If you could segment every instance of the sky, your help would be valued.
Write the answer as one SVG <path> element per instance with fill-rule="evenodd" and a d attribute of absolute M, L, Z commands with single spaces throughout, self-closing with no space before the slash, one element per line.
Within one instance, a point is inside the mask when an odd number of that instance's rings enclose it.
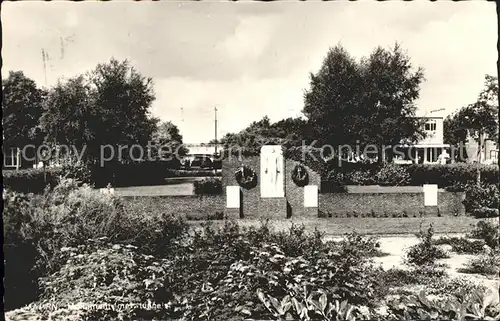
<path fill-rule="evenodd" d="M 426 81 L 421 85 L 420 97 L 416 102 L 421 116 L 442 107 L 446 110 L 431 114 L 444 116 L 465 105 L 474 102 L 483 86 L 485 74 L 497 75 L 497 22 L 494 2 L 471 1 L 465 2 L 350 2 L 344 1 L 323 3 L 286 1 L 274 2 L 139 2 L 123 1 L 101 2 L 23 1 L 2 3 L 3 57 L 2 77 L 6 76 L 9 70 L 21 70 L 41 86 L 51 87 L 60 79 L 66 79 L 91 70 L 99 63 L 107 62 L 111 58 L 128 59 L 143 75 L 154 79 L 156 97 L 151 110 L 152 114 L 177 125 L 186 143 L 207 142 L 214 138 L 214 106 L 218 108 L 218 136 L 238 131 L 267 115 L 272 121 L 299 116 L 303 107 L 303 93 L 309 86 L 309 73 L 318 71 L 329 48 L 341 44 L 352 55 L 358 59 L 369 54 L 377 46 L 388 48 L 399 42 L 411 58 L 413 64 L 424 68 Z M 47 53 L 48 59 L 44 68 L 42 50 Z"/>

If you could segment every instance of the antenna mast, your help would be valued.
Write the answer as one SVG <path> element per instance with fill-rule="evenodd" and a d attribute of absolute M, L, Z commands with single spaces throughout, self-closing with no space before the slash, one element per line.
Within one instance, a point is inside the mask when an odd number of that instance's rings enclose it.
<path fill-rule="evenodd" d="M 215 151 L 215 155 L 217 155 L 217 107 L 214 107 L 215 119 L 214 126 L 215 124 Z"/>
<path fill-rule="evenodd" d="M 46 60 L 47 56 L 45 51 L 42 47 L 42 56 L 44 72 L 45 81 L 45 85 L 47 88 L 47 75 Z"/>

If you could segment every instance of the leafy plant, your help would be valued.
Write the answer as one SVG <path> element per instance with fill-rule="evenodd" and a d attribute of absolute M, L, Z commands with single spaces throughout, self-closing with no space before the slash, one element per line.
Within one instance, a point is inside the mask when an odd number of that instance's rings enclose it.
<path fill-rule="evenodd" d="M 364 315 L 358 307 L 349 304 L 347 300 L 342 301 L 329 299 L 327 292 L 321 291 L 315 294 L 313 293 L 308 294 L 306 290 L 299 296 L 294 296 L 286 295 L 281 301 L 269 295 L 264 294 L 259 288 L 257 295 L 259 299 L 277 320 L 291 319 L 298 320 L 323 320 L 327 321 L 334 320 L 344 320 L 348 321 L 361 320 L 365 320 L 369 319 L 369 313 L 366 309 Z"/>
<path fill-rule="evenodd" d="M 405 261 L 407 264 L 420 266 L 425 265 L 431 265 L 435 264 L 437 260 L 449 257 L 446 252 L 436 245 L 432 238 L 434 234 L 434 230 L 431 224 L 425 233 L 422 229 L 418 235 L 420 241 L 419 243 L 409 248 L 406 254 Z"/>
<path fill-rule="evenodd" d="M 412 295 L 394 299 L 388 303 L 389 316 L 389 320 L 461 320 L 498 320 L 500 317 L 500 304 L 491 302 L 491 297 L 486 296 L 484 291 L 478 290 L 471 293 L 462 299 L 453 296 L 449 296 L 437 299 L 431 299 L 422 292 L 417 295 Z"/>

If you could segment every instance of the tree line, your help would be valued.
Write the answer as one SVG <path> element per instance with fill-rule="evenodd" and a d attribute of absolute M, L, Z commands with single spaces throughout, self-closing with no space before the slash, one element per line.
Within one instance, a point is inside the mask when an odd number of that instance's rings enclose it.
<path fill-rule="evenodd" d="M 326 144 L 336 147 L 343 145 L 364 147 L 369 145 L 388 146 L 406 143 L 414 143 L 425 136 L 422 124 L 423 120 L 416 117 L 416 100 L 419 96 L 420 86 L 425 79 L 423 68 L 413 66 L 409 57 L 399 44 L 389 49 L 376 47 L 369 56 L 356 60 L 340 44 L 329 50 L 319 70 L 315 73 L 311 73 L 309 87 L 304 93 L 304 106 L 302 112 L 305 117 L 299 118 L 288 118 L 274 123 L 266 116 L 260 120 L 253 122 L 246 128 L 237 133 L 226 134 L 219 142 L 226 146 L 244 146 L 251 149 L 257 148 L 263 143 L 276 143 L 294 146 L 317 141 L 319 146 Z M 481 92 L 476 102 L 458 109 L 455 113 L 447 117 L 444 122 L 444 143 L 458 146 L 466 142 L 468 136 L 479 141 L 479 137 L 488 137 L 494 140 L 498 139 L 498 78 L 486 74 L 485 88 Z"/>
<path fill-rule="evenodd" d="M 7 78 L 2 80 L 3 97 L 2 108 L 2 118 L 4 147 L 22 147 L 30 144 L 37 146 L 42 144 L 54 147 L 60 145 L 72 146 L 79 150 L 85 149 L 84 162 L 97 162 L 102 145 L 122 146 L 138 145 L 145 146 L 150 142 L 160 145 L 169 145 L 174 149 L 182 143 L 182 137 L 174 123 L 162 121 L 151 114 L 150 109 L 155 97 L 153 80 L 144 76 L 126 61 L 111 60 L 106 63 L 98 64 L 96 68 L 84 74 L 65 80 L 59 80 L 57 84 L 49 89 L 39 87 L 35 81 L 25 76 L 22 71 L 10 71 Z"/>
<path fill-rule="evenodd" d="M 266 116 L 237 133 L 227 133 L 218 143 L 227 146 L 240 146 L 249 149 L 257 149 L 264 144 L 283 144 L 287 146 L 296 146 L 315 141 L 320 145 L 327 144 L 335 147 L 345 145 L 364 147 L 370 145 L 380 146 L 414 142 L 425 136 L 422 126 L 422 120 L 416 117 L 416 100 L 419 96 L 420 86 L 425 79 L 423 68 L 413 66 L 410 58 L 398 43 L 391 48 L 376 47 L 369 56 L 356 60 L 339 44 L 328 51 L 319 70 L 309 75 L 309 88 L 304 91 L 303 117 L 284 119 L 274 123 Z M 95 161 L 102 145 L 145 145 L 150 141 L 160 145 L 168 145 L 174 149 L 182 143 L 182 138 L 177 127 L 170 122 L 162 122 L 149 112 L 155 97 L 153 80 L 144 76 L 126 61 L 111 60 L 86 73 L 66 80 L 61 80 L 50 89 L 40 87 L 20 71 L 10 72 L 7 78 L 2 80 L 3 96 L 2 117 L 4 145 L 21 147 L 30 144 L 72 145 L 79 149 L 86 145 L 86 156 L 88 161 Z M 486 75 L 485 86 L 475 102 L 461 108 L 444 120 L 444 143 L 459 145 L 471 137 L 481 143 L 487 137 L 494 140 L 498 140 L 498 77 Z"/>

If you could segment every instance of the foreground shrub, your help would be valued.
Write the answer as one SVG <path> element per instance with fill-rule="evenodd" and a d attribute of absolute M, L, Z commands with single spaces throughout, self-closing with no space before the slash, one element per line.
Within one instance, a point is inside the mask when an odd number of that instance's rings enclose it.
<path fill-rule="evenodd" d="M 89 239 L 108 237 L 111 242 L 126 242 L 140 247 L 144 253 L 167 253 L 175 249 L 187 234 L 187 225 L 182 219 L 160 213 L 155 215 L 126 211 L 119 198 L 111 194 L 104 194 L 72 179 L 64 179 L 52 190 L 47 189 L 43 195 L 35 196 L 21 196 L 9 192 L 4 195 L 4 223 L 6 251 L 5 267 L 14 274 L 9 279 L 14 287 L 9 297 L 23 296 L 27 297 L 36 296 L 36 288 L 20 292 L 22 288 L 14 286 L 28 280 L 35 283 L 37 277 L 45 276 L 57 271 L 65 262 L 60 259 L 61 248 L 82 245 Z M 22 267 L 29 267 L 28 271 L 16 271 L 18 260 L 31 258 Z"/>
<path fill-rule="evenodd" d="M 327 321 L 332 320 L 370 320 L 370 310 L 365 306 L 360 307 L 352 305 L 346 300 L 342 301 L 331 299 L 331 295 L 326 291 L 319 291 L 315 293 L 300 292 L 277 299 L 258 290 L 257 295 L 260 301 L 262 302 L 273 317 L 278 320 L 323 320 Z M 238 311 L 246 311 L 243 309 L 238 309 Z"/>
<path fill-rule="evenodd" d="M 437 260 L 449 257 L 448 256 L 447 253 L 442 249 L 436 245 L 432 238 L 434 234 L 434 230 L 431 224 L 425 232 L 421 231 L 418 235 L 420 242 L 414 246 L 410 247 L 406 254 L 405 260 L 405 264 L 421 266 L 426 265 L 431 265 L 435 264 Z"/>
<path fill-rule="evenodd" d="M 493 214 L 494 210 L 491 214 L 483 208 L 497 210 L 495 214 L 498 214 L 499 199 L 500 195 L 497 185 L 483 185 L 479 186 L 475 184 L 471 184 L 466 186 L 465 191 L 465 198 L 463 202 L 466 212 L 470 213 L 474 213 L 474 211 L 481 211 L 475 213 L 479 214 L 484 213 L 484 215 Z"/>
<path fill-rule="evenodd" d="M 464 267 L 459 270 L 460 272 L 465 273 L 477 274 L 498 276 L 500 269 L 500 252 L 498 251 L 490 250 L 485 253 L 475 257 L 471 258 Z"/>
<path fill-rule="evenodd" d="M 188 319 L 240 320 L 244 315 L 244 311 L 250 311 L 252 317 L 260 318 L 268 310 L 258 299 L 255 294 L 259 288 L 265 293 L 275 297 L 282 297 L 291 291 L 292 286 L 307 287 L 309 292 L 328 288 L 338 300 L 348 299 L 354 302 L 373 302 L 379 290 L 376 270 L 366 256 L 355 256 L 354 253 L 360 253 L 353 242 L 346 240 L 345 243 L 322 242 L 320 232 L 306 233 L 303 227 L 293 225 L 288 231 L 274 232 L 266 222 L 257 228 L 241 228 L 236 224 L 226 221 L 223 227 L 215 228 L 210 224 L 206 224 L 202 231 L 196 231 L 192 243 L 178 254 L 168 269 L 171 273 L 169 279 L 170 288 L 182 298 L 173 303 L 180 313 L 171 317 L 183 315 Z M 242 314 L 235 313 L 235 309 L 239 310 Z M 349 249 L 344 244 L 350 244 Z"/>
<path fill-rule="evenodd" d="M 405 167 L 392 163 L 384 163 L 383 165 L 375 175 L 377 183 L 384 186 L 404 186 L 409 184 L 410 180 L 410 176 L 408 172 Z"/>
<path fill-rule="evenodd" d="M 222 194 L 222 182 L 220 178 L 206 178 L 201 180 L 197 181 L 194 182 L 194 192 L 196 195 L 213 194 Z"/>
<path fill-rule="evenodd" d="M 466 238 L 462 237 L 441 237 L 433 241 L 435 245 L 441 245 L 446 244 L 451 246 L 453 252 L 460 254 L 478 254 L 482 252 L 485 244 L 485 242 L 481 240 L 470 240 Z"/>
<path fill-rule="evenodd" d="M 491 248 L 496 250 L 499 246 L 500 240 L 499 225 L 491 222 L 485 221 L 478 221 L 476 226 L 467 236 L 471 238 L 484 240 L 484 242 Z"/>
<path fill-rule="evenodd" d="M 83 245 L 62 248 L 58 254 L 65 263 L 60 270 L 41 280 L 41 293 L 40 300 L 36 306 L 55 302 L 60 306 L 79 306 L 82 313 L 81 319 L 103 320 L 130 319 L 160 317 L 168 313 L 169 309 L 167 302 L 173 298 L 173 294 L 164 285 L 166 274 L 164 262 L 150 255 L 140 254 L 135 246 L 109 243 L 107 238 L 102 238 L 95 240 L 89 240 Z M 36 309 L 42 318 L 47 318 L 51 311 L 41 308 Z M 98 308 L 107 305 L 115 309 Z M 85 308 L 97 304 L 97 308 Z"/>
<path fill-rule="evenodd" d="M 63 174 L 62 169 L 60 168 L 48 168 L 44 169 L 33 169 L 11 170 L 2 170 L 3 182 L 3 187 L 15 191 L 22 193 L 42 193 L 47 186 L 53 187 L 57 184 L 59 176 Z"/>
<path fill-rule="evenodd" d="M 24 226 L 30 222 L 31 209 L 34 196 L 21 194 L 10 190 L 3 190 L 3 202 L 4 252 L 4 273 L 5 271 L 4 286 L 6 295 L 4 300 L 5 310 L 11 310 L 31 302 L 37 298 L 38 294 L 38 287 L 37 280 L 39 276 L 38 272 L 34 267 L 37 262 L 37 252 L 36 243 L 24 234 Z"/>

